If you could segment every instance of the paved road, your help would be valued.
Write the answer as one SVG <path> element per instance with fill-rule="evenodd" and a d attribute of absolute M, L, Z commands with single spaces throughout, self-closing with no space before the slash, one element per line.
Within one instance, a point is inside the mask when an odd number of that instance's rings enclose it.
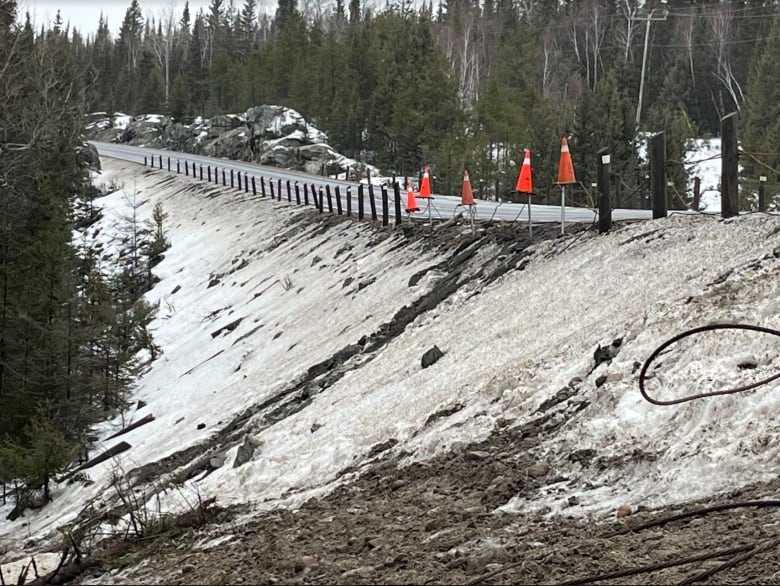
<path fill-rule="evenodd" d="M 319 190 L 329 185 L 332 191 L 338 186 L 344 200 L 343 205 L 346 210 L 346 196 L 351 195 L 351 210 L 357 210 L 358 183 L 324 177 L 245 162 L 222 159 L 158 149 L 92 141 L 100 155 L 143 164 L 145 159 L 154 160 L 157 167 L 161 156 L 166 170 L 169 156 L 174 171 L 178 160 L 183 174 L 185 160 L 189 164 L 204 165 L 204 178 L 208 167 L 224 170 L 228 173 L 232 170 L 255 178 L 259 190 L 260 179 L 264 178 L 267 183 L 273 182 L 278 191 L 279 180 L 285 189 L 288 180 L 293 184 L 298 182 L 302 191 L 304 183 Z M 529 222 L 529 210 L 532 223 L 561 223 L 561 206 L 532 204 L 529 208 L 526 204 L 477 200 L 476 217 L 482 220 L 493 220 Z M 415 218 L 424 219 L 429 216 L 433 219 L 447 220 L 462 210 L 459 197 L 435 194 L 431 201 L 417 200 L 421 211 L 415 214 Z M 565 211 L 565 222 L 597 222 L 598 213 L 591 209 L 566 206 Z M 653 216 L 651 210 L 615 209 L 612 213 L 613 220 L 649 219 Z M 382 201 L 381 188 L 377 185 L 373 189 L 378 213 L 382 214 Z M 394 217 L 393 193 L 390 189 L 389 216 Z M 402 192 L 402 211 L 405 211 L 406 193 Z M 368 187 L 364 186 L 367 200 Z M 366 214 L 371 208 L 366 204 Z"/>

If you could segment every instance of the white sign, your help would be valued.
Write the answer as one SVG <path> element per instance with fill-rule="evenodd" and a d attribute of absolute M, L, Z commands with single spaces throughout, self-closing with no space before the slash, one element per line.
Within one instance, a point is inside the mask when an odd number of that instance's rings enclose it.
<path fill-rule="evenodd" d="M 611 158 L 609 154 L 604 154 L 606 155 L 602 155 L 602 164 L 607 165 L 605 164 L 610 164 Z"/>

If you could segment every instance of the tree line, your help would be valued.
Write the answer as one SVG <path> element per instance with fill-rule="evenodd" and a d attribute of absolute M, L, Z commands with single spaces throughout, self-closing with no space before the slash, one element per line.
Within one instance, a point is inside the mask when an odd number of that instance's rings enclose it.
<path fill-rule="evenodd" d="M 327 133 L 332 147 L 400 175 L 416 174 L 422 166 L 430 165 L 443 192 L 458 191 L 464 166 L 470 169 L 479 197 L 511 193 L 525 147 L 532 150 L 536 191 L 552 197 L 562 135 L 569 139 L 578 178 L 586 187 L 594 181 L 596 153 L 604 146 L 612 150 L 618 197 L 628 197 L 647 183 L 647 162 L 637 154 L 637 142 L 648 133 L 666 131 L 670 180 L 683 191 L 686 175 L 682 162 L 686 138 L 719 134 L 719 119 L 735 110 L 740 113 L 745 149 L 758 155 L 745 161 L 746 170 L 778 169 L 776 139 L 780 124 L 777 103 L 779 12 L 776 2 L 747 0 L 715 3 L 692 0 L 647 1 L 627 0 L 445 0 L 414 6 L 405 0 L 392 0 L 378 8 L 357 0 L 279 0 L 272 15 L 260 11 L 256 0 L 211 0 L 208 8 L 192 13 L 187 2 L 179 12 L 169 9 L 144 20 L 139 0 L 130 1 L 116 39 L 101 15 L 96 33 L 86 36 L 75 30 L 66 35 L 76 63 L 87 75 L 88 109 L 140 113 L 165 113 L 185 122 L 197 116 L 242 112 L 254 105 L 276 102 L 296 109 Z"/>
<path fill-rule="evenodd" d="M 148 328 L 155 309 L 143 301 L 142 295 L 153 283 L 151 267 L 160 260 L 167 244 L 161 231 L 135 220 L 130 213 L 117 237 L 126 239 L 124 261 L 109 266 L 94 245 L 73 238 L 76 228 L 87 229 L 101 216 L 93 200 L 100 195 L 91 183 L 96 158 L 82 138 L 89 91 L 71 43 L 58 23 L 35 34 L 30 25 L 18 26 L 16 0 L 0 0 L 0 466 L 1 504 L 6 500 L 9 482 L 18 504 L 11 516 L 17 516 L 26 507 L 48 501 L 52 477 L 85 452 L 92 425 L 124 411 L 140 362 L 153 359 L 157 350 Z M 165 212 L 156 210 L 161 227 Z"/>

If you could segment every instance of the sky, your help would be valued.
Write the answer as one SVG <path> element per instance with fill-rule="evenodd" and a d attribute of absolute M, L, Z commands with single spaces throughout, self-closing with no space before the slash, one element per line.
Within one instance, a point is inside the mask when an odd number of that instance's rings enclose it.
<path fill-rule="evenodd" d="M 338 472 L 368 463 L 372 447 L 393 437 L 409 462 L 444 454 L 454 445 L 485 438 L 501 418 L 521 425 L 538 417 L 537 408 L 571 381 L 580 378 L 578 399 L 591 404 L 532 450 L 563 481 L 543 486 L 537 494 L 509 500 L 502 509 L 518 512 L 542 509 L 597 521 L 612 518 L 619 505 L 656 507 L 703 497 L 776 476 L 780 437 L 778 381 L 750 392 L 664 407 L 652 406 L 638 393 L 636 368 L 665 340 L 689 328 L 723 320 L 780 329 L 780 259 L 772 252 L 780 246 L 776 215 L 747 214 L 724 222 L 718 215 L 678 215 L 619 226 L 608 234 L 567 235 L 534 245 L 527 266 L 488 284 L 475 280 L 411 323 L 399 337 L 366 358 L 301 410 L 266 429 L 260 426 L 261 411 L 244 430 L 257 449 L 249 463 L 233 468 L 238 442 L 213 453 L 227 463 L 204 478 L 195 478 L 149 502 L 150 512 L 182 511 L 198 499 L 216 495 L 221 506 L 243 503 L 256 510 L 297 506 L 351 478 Z M 161 308 L 151 328 L 163 353 L 140 377 L 128 412 L 98 427 L 93 456 L 123 440 L 133 447 L 112 460 L 85 471 L 92 483 L 54 484 L 54 502 L 13 522 L 5 520 L 13 505 L 0 506 L 0 558 L 6 578 L 34 553 L 41 572 L 58 557 L 40 553 L 88 502 L 99 509 L 112 497 L 111 477 L 208 439 L 247 408 L 283 392 L 309 368 L 388 323 L 400 307 L 417 302 L 445 274 L 434 269 L 410 286 L 410 278 L 444 259 L 425 243 L 406 243 L 401 234 L 381 240 L 367 222 L 345 222 L 324 231 L 311 223 L 295 226 L 304 211 L 298 206 L 213 185 L 124 162 L 103 158 L 103 170 L 93 178 L 108 194 L 97 200 L 104 210 L 102 221 L 74 239 L 95 241 L 108 259 L 118 254 L 124 218 L 134 203 L 141 218 L 149 218 L 157 201 L 167 213 L 166 234 L 172 245 L 154 271 L 160 280 L 146 297 Z M 652 394 L 667 398 L 743 384 L 775 374 L 780 366 L 779 338 L 745 332 L 727 331 L 688 340 L 683 351 L 666 354 L 650 383 Z M 618 338 L 623 342 L 614 360 L 594 367 L 593 350 Z M 584 466 L 568 455 L 587 448 L 610 465 L 603 470 Z M 445 354 L 435 365 L 423 370 L 420 356 L 435 343 Z M 108 435 L 151 413 L 156 420 L 113 440 Z M 429 416 L 458 403 L 465 408 L 426 426 Z M 700 143 L 700 159 L 712 157 L 711 144 Z M 576 405 L 564 401 L 557 418 Z M 717 184 L 716 177 L 704 176 L 702 186 Z"/>
<path fill-rule="evenodd" d="M 20 20 L 24 19 L 25 12 L 29 11 L 36 28 L 40 28 L 40 24 L 53 22 L 59 8 L 64 23 L 70 21 L 71 27 L 76 27 L 84 36 L 96 33 L 101 12 L 107 20 L 111 32 L 116 36 L 131 0 L 70 0 L 66 2 L 61 0 L 18 0 L 18 13 Z M 173 8 L 176 21 L 180 18 L 185 4 L 185 0 L 138 0 L 145 19 L 153 15 L 157 21 L 161 15 L 166 15 Z M 201 7 L 205 12 L 210 4 L 210 0 L 188 0 L 192 18 Z M 237 1 L 236 5 L 240 7 L 241 2 Z"/>

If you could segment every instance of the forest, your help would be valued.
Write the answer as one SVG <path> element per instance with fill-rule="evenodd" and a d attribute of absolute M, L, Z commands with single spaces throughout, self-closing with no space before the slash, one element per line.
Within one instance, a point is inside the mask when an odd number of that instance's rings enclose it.
<path fill-rule="evenodd" d="M 568 138 L 580 187 L 573 201 L 589 206 L 587 187 L 595 180 L 597 152 L 609 148 L 616 205 L 624 205 L 648 187 L 647 165 L 640 145 L 657 131 L 666 133 L 667 177 L 677 188 L 676 208 L 688 205 L 683 157 L 688 138 L 719 136 L 721 117 L 738 112 L 742 193 L 749 194 L 762 174 L 776 187 L 780 173 L 780 9 L 774 1 L 711 2 L 675 0 L 661 3 L 626 0 L 444 0 L 437 5 L 400 3 L 369 4 L 356 0 L 280 0 L 266 11 L 255 1 L 211 0 L 208 9 L 192 13 L 188 4 L 146 18 L 139 0 L 130 0 L 116 37 L 100 14 L 94 34 L 85 34 L 64 24 L 61 17 L 35 28 L 14 0 L 0 1 L 0 483 L 10 483 L 22 509 L 41 495 L 46 501 L 51 478 L 85 450 L 92 425 L 125 409 L 134 379 L 157 351 L 148 328 L 156 309 L 145 304 L 142 295 L 153 283 L 152 268 L 165 252 L 164 209 L 155 210 L 154 225 L 141 225 L 129 216 L 122 236 L 126 249 L 121 266 L 105 266 L 98 251 L 82 246 L 72 238 L 74 228 L 89 227 L 98 213 L 89 171 L 97 165 L 82 137 L 85 115 L 91 112 L 160 113 L 185 124 L 200 116 L 242 112 L 261 103 L 293 107 L 327 134 L 334 149 L 398 175 L 412 175 L 429 165 L 440 193 L 457 192 L 464 167 L 469 169 L 477 197 L 511 197 L 524 148 L 533 152 L 534 184 L 540 203 L 557 199 L 556 175 L 562 137 Z"/>
<path fill-rule="evenodd" d="M 340 152 L 380 166 L 390 174 L 412 175 L 429 165 L 444 193 L 458 190 L 464 166 L 469 168 L 482 197 L 506 196 L 512 190 L 525 147 L 532 151 L 536 191 L 554 199 L 561 136 L 568 136 L 578 179 L 584 187 L 595 181 L 596 152 L 603 147 L 611 149 L 616 193 L 626 199 L 646 182 L 646 162 L 636 156 L 639 145 L 649 133 L 666 132 L 670 179 L 684 192 L 685 170 L 680 163 L 688 137 L 718 136 L 721 117 L 738 111 L 747 181 L 778 169 L 777 132 L 780 128 L 778 97 L 780 20 L 777 2 L 709 2 L 678 0 L 645 3 L 632 0 L 442 0 L 439 4 L 396 2 L 370 4 L 356 0 L 281 0 L 264 12 L 256 0 L 212 0 L 207 9 L 192 13 L 188 4 L 152 15 L 136 0 L 130 1 L 116 39 L 100 15 L 96 33 L 86 37 L 74 30 L 64 32 L 78 67 L 86 72 L 88 111 L 163 113 L 185 122 L 197 116 L 244 112 L 257 104 L 280 104 L 296 109 L 328 134 L 330 144 Z"/>

